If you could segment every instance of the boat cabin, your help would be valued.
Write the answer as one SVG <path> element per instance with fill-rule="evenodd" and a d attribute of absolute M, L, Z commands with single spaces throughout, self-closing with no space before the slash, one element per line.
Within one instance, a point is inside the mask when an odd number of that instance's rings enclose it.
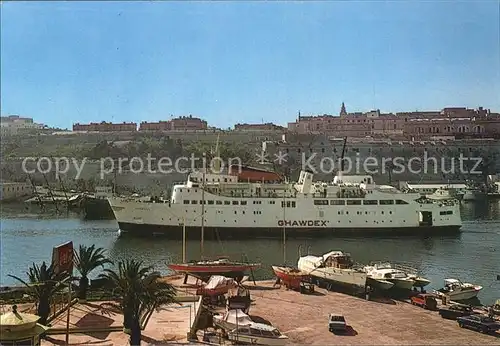
<path fill-rule="evenodd" d="M 341 269 L 348 269 L 352 267 L 354 263 L 353 262 L 351 258 L 350 254 L 341 252 L 342 251 L 333 251 L 324 255 L 323 258 L 324 267 L 331 267 Z"/>
<path fill-rule="evenodd" d="M 238 336 L 243 336 L 263 338 L 278 338 L 282 336 L 281 332 L 276 328 L 272 326 L 268 326 L 263 324 L 259 324 L 257 329 L 251 326 L 242 326 L 230 332 L 230 335 L 234 338 Z"/>

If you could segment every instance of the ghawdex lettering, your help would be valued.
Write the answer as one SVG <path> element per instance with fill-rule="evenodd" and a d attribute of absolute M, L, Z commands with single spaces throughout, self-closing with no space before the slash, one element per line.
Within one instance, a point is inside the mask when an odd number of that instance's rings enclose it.
<path fill-rule="evenodd" d="M 313 227 L 311 226 L 318 227 L 326 227 L 327 225 L 328 220 L 292 220 L 279 220 L 278 222 L 278 226 L 289 226 L 293 227 L 300 226 L 304 226 Z"/>

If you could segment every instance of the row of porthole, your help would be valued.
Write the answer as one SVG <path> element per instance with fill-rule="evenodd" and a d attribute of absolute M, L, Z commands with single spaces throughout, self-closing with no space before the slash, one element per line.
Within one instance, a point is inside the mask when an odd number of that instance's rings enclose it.
<path fill-rule="evenodd" d="M 368 220 L 365 220 L 365 223 L 368 223 Z M 388 221 L 391 223 L 394 221 L 390 220 Z M 169 217 L 169 221 L 172 221 L 171 217 L 170 219 Z M 195 220 L 197 219 L 193 219 L 193 222 L 197 221 Z M 349 223 L 352 223 L 351 219 L 350 221 L 349 219 Z M 180 222 L 182 221 L 178 219 L 177 221 Z M 239 221 L 235 219 L 234 222 L 235 222 Z M 256 223 L 256 220 L 253 220 L 254 223 Z M 338 224 L 339 223 L 342 221 L 338 220 Z M 226 222 L 226 220 L 223 220 L 223 222 Z M 383 219 L 381 222 L 384 223 Z M 404 219 L 403 222 L 406 222 Z M 164 221 L 163 217 L 162 220 L 163 221 Z M 376 223 L 378 223 L 377 221 Z"/>
<path fill-rule="evenodd" d="M 260 211 L 253 211 L 253 214 L 262 214 L 262 212 Z M 218 210 L 217 213 L 219 214 L 223 214 L 223 211 Z M 237 214 L 237 211 L 234 211 L 234 214 Z M 242 214 L 245 214 L 245 211 L 242 211 Z"/>
<path fill-rule="evenodd" d="M 338 215 L 344 215 L 344 212 L 342 211 L 338 211 Z M 361 211 L 357 211 L 358 216 L 359 215 L 362 215 L 362 212 Z M 345 211 L 345 215 L 347 215 L 350 213 L 347 211 Z M 370 213 L 367 211 L 365 211 L 365 215 L 367 215 Z M 381 214 L 384 214 L 384 211 L 381 211 Z M 392 214 L 392 211 L 389 211 L 389 214 Z"/>
<path fill-rule="evenodd" d="M 368 220 L 365 220 L 365 223 L 368 223 Z M 388 221 L 391 223 L 394 221 L 390 220 Z M 338 223 L 342 222 L 340 221 L 342 220 L 338 220 Z M 351 219 L 350 221 L 349 219 L 349 223 L 352 223 Z M 382 220 L 381 222 L 383 223 L 386 221 Z M 379 223 L 379 221 L 374 221 L 377 223 Z M 403 222 L 406 222 L 404 219 Z"/>

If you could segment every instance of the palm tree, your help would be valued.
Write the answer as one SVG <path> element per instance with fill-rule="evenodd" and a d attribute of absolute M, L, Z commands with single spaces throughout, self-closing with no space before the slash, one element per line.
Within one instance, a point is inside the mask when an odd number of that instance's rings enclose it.
<path fill-rule="evenodd" d="M 27 282 L 16 276 L 8 275 L 20 282 L 28 288 L 27 294 L 34 298 L 37 303 L 37 314 L 40 318 L 40 323 L 45 325 L 50 314 L 50 305 L 52 297 L 66 286 L 65 282 L 69 279 L 66 273 L 56 273 L 55 268 L 51 265 L 47 267 L 46 263 L 44 261 L 41 266 L 33 263 L 28 272 L 26 272 L 28 278 L 28 282 Z"/>
<path fill-rule="evenodd" d="M 174 287 L 167 283 L 158 281 L 161 276 L 159 272 L 152 271 L 153 268 L 144 266 L 142 262 L 133 260 L 126 260 L 118 262 L 118 270 L 106 269 L 100 277 L 105 278 L 113 289 L 113 293 L 119 297 L 117 303 L 111 303 L 110 306 L 122 312 L 124 316 L 124 331 L 130 333 L 130 345 L 140 345 L 141 339 L 141 320 L 149 315 L 155 309 L 161 306 L 170 304 L 176 302 L 176 291 Z"/>
<path fill-rule="evenodd" d="M 106 249 L 100 248 L 95 248 L 95 245 L 88 247 L 84 245 L 80 245 L 78 251 L 74 251 L 74 262 L 76 270 L 80 273 L 81 277 L 80 279 L 79 286 L 78 298 L 84 300 L 85 300 L 89 284 L 88 274 L 101 265 L 102 268 L 105 264 L 113 264 L 104 254 Z"/>

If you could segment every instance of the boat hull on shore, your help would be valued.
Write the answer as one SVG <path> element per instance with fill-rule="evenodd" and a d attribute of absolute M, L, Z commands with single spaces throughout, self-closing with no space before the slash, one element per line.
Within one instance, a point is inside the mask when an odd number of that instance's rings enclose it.
<path fill-rule="evenodd" d="M 287 228 L 287 236 L 293 238 L 307 238 L 318 237 L 341 236 L 347 235 L 352 236 L 386 235 L 411 236 L 455 235 L 460 233 L 460 226 L 421 226 L 417 227 L 406 227 L 402 228 L 384 227 L 344 228 L 321 228 L 299 227 Z M 273 228 L 257 227 L 249 228 L 236 226 L 228 227 L 204 227 L 204 237 L 208 240 L 212 239 L 216 240 L 220 238 L 229 239 L 274 238 L 282 238 L 283 234 L 283 227 L 277 227 Z M 120 233 L 137 236 L 144 236 L 159 235 L 173 239 L 183 239 L 183 227 L 175 225 L 165 225 L 137 224 L 122 222 L 118 222 Z M 186 227 L 186 238 L 193 240 L 200 240 L 201 236 L 201 227 Z"/>
<path fill-rule="evenodd" d="M 219 274 L 223 275 L 233 273 L 243 273 L 249 270 L 254 269 L 260 267 L 260 264 L 238 263 L 231 262 L 226 264 L 221 264 L 206 262 L 207 263 L 199 262 L 197 263 L 169 264 L 168 267 L 172 270 L 179 273 L 183 273 L 203 275 L 208 274 L 212 275 Z"/>
<path fill-rule="evenodd" d="M 309 278 L 308 274 L 295 268 L 278 266 L 272 266 L 273 271 L 278 278 L 287 285 L 294 287 L 300 287 L 301 282 L 305 281 Z"/>
<path fill-rule="evenodd" d="M 394 287 L 394 283 L 387 281 L 388 280 L 375 279 L 368 277 L 367 280 L 367 285 L 379 290 L 388 290 Z"/>

